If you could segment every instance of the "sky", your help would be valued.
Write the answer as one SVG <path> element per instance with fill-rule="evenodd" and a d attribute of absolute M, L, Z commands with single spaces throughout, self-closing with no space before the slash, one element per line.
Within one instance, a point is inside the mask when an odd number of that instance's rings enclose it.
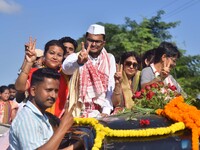
<path fill-rule="evenodd" d="M 75 39 L 80 38 L 87 30 L 90 25 L 99 22 L 115 24 L 120 25 L 125 23 L 125 17 L 128 17 L 132 20 L 136 20 L 139 24 L 144 17 L 150 18 L 156 14 L 158 10 L 164 10 L 166 14 L 162 16 L 164 22 L 170 22 L 181 21 L 180 25 L 169 31 L 173 36 L 172 40 L 176 42 L 178 47 L 186 50 L 186 55 L 200 55 L 200 0 L 124 0 L 69 0 L 50 0 L 46 1 L 38 0 L 0 0 L 0 71 L 0 85 L 7 85 L 15 82 L 17 77 L 17 73 L 21 66 L 24 58 L 24 44 L 28 41 L 30 36 L 37 39 L 36 47 L 40 49 L 44 49 L 44 44 L 53 39 L 58 39 L 65 36 L 69 36 Z"/>

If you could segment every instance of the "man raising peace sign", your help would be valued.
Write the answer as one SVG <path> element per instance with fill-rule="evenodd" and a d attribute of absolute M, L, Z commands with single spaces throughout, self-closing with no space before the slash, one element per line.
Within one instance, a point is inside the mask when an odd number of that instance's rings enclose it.
<path fill-rule="evenodd" d="M 114 74 L 116 71 L 115 59 L 113 55 L 108 53 L 104 47 L 106 42 L 105 39 L 105 30 L 104 26 L 94 24 L 89 27 L 86 33 L 86 40 L 84 44 L 82 41 L 82 49 L 79 53 L 75 54 L 75 53 L 68 56 L 63 63 L 62 68 L 64 73 L 68 75 L 73 75 L 71 81 L 69 99 L 69 108 L 74 104 L 76 104 L 76 108 L 74 114 L 75 116 L 90 117 L 106 116 L 110 114 L 111 110 L 113 109 L 111 99 L 112 94 L 114 87 Z"/>

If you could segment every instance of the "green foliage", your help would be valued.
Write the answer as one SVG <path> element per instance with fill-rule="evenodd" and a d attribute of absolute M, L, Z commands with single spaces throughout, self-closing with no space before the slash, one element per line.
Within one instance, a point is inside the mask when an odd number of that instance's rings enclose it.
<path fill-rule="evenodd" d="M 200 55 L 190 56 L 190 55 L 188 56 L 183 56 L 177 61 L 177 65 L 175 69 L 176 71 L 176 76 L 177 78 L 184 77 L 186 78 L 191 77 L 199 76 L 200 74 Z"/>
<path fill-rule="evenodd" d="M 183 56 L 177 61 L 177 65 L 173 72 L 173 74 L 177 79 L 178 83 L 180 84 L 183 89 L 187 94 L 189 98 L 196 98 L 197 94 L 199 94 L 200 92 L 200 59 L 200 55 L 190 56 L 190 55 L 188 56 Z"/>
<path fill-rule="evenodd" d="M 149 19 L 145 18 L 144 17 L 142 23 L 138 23 L 134 20 L 129 19 L 131 18 L 126 17 L 125 20 L 125 24 L 121 25 L 104 24 L 104 25 L 107 29 L 106 33 L 108 33 L 106 40 L 107 41 L 106 48 L 108 51 L 114 54 L 117 59 L 124 51 L 128 51 L 132 50 L 136 51 L 140 55 L 146 51 L 155 47 L 158 46 L 161 41 L 170 39 L 172 37 L 168 31 L 168 29 L 176 27 L 179 23 L 180 22 L 174 22 L 166 23 L 162 21 L 161 22 L 161 17 L 164 13 L 164 11 L 158 11 L 157 15 Z"/>
<path fill-rule="evenodd" d="M 169 32 L 168 29 L 173 28 L 174 28 L 181 23 L 180 22 L 180 21 L 165 23 L 167 22 L 160 21 L 163 19 L 160 17 L 166 13 L 162 10 L 161 10 L 159 11 L 158 11 L 156 16 L 153 16 L 150 20 L 149 18 L 149 23 L 148 25 L 151 30 L 153 35 L 157 38 L 161 40 L 159 41 L 164 41 L 172 38 L 172 36 Z"/>

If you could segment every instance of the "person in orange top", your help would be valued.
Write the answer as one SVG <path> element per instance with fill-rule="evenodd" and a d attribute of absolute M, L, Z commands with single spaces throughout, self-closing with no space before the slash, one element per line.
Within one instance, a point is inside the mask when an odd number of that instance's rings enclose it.
<path fill-rule="evenodd" d="M 60 79 L 60 83 L 58 97 L 54 105 L 50 108 L 47 111 L 59 117 L 65 105 L 66 99 L 68 92 L 68 77 L 62 73 L 60 67 L 62 63 L 65 53 L 65 49 L 62 43 L 57 40 L 50 40 L 50 41 L 46 43 L 44 50 L 43 63 L 43 67 L 47 67 L 50 68 L 55 69 L 61 74 Z M 34 68 L 32 67 L 37 58 L 35 49 L 36 41 L 35 39 L 30 38 L 28 43 L 25 44 L 25 60 L 23 66 L 19 75 L 15 83 L 16 90 L 19 92 L 23 92 L 29 89 L 32 75 L 32 73 L 38 69 L 39 68 Z"/>

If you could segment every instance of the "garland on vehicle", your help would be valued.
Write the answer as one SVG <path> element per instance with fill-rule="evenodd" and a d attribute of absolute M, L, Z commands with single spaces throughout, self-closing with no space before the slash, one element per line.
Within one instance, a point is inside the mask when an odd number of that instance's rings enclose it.
<path fill-rule="evenodd" d="M 168 127 L 149 128 L 145 129 L 133 130 L 135 129 L 129 130 L 124 130 L 110 129 L 109 127 L 105 127 L 101 124 L 100 124 L 98 120 L 94 118 L 75 118 L 75 123 L 79 125 L 89 125 L 93 126 L 96 132 L 96 136 L 94 142 L 94 144 L 92 150 L 98 150 L 102 147 L 102 143 L 105 136 L 114 137 L 147 137 L 152 136 L 163 135 L 177 132 L 177 131 L 185 129 L 185 126 L 183 122 L 178 122 L 173 124 Z"/>

